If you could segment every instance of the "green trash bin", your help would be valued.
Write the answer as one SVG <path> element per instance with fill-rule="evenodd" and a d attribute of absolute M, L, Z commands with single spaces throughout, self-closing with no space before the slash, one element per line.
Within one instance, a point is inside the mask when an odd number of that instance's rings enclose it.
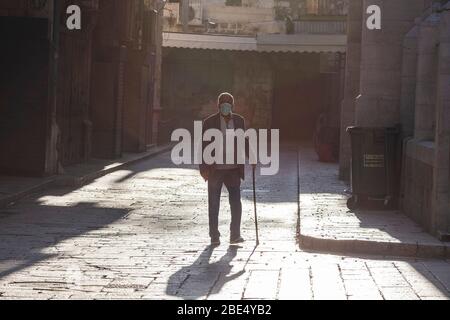
<path fill-rule="evenodd" d="M 398 208 L 399 189 L 401 155 L 400 133 L 401 131 L 399 127 L 385 128 L 350 127 L 346 130 L 351 136 L 352 155 L 351 174 L 352 196 L 347 203 L 348 208 L 352 210 L 361 208 L 379 210 L 392 210 Z"/>

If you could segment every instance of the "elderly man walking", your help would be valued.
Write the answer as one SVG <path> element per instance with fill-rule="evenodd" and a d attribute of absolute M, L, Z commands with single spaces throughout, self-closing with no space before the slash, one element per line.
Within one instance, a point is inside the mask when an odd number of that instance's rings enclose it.
<path fill-rule="evenodd" d="M 229 201 L 231 210 L 230 243 L 233 245 L 245 242 L 241 235 L 242 202 L 241 199 L 241 180 L 245 180 L 245 166 L 236 162 L 231 164 L 224 161 L 223 164 L 204 164 L 200 165 L 200 172 L 202 176 L 208 183 L 209 226 L 212 247 L 220 245 L 220 234 L 218 226 L 220 206 L 220 199 L 223 185 L 225 185 L 229 194 Z M 227 130 L 234 130 L 241 129 L 245 131 L 245 121 L 243 117 L 233 112 L 235 104 L 234 97 L 229 93 L 222 93 L 218 98 L 218 112 L 209 117 L 204 121 L 203 128 L 204 132 L 210 129 L 216 129 L 222 132 L 224 139 L 224 158 L 227 153 L 226 146 L 226 134 Z M 238 154 L 237 148 L 243 148 L 235 144 L 234 156 Z M 208 143 L 203 142 L 202 155 Z"/>

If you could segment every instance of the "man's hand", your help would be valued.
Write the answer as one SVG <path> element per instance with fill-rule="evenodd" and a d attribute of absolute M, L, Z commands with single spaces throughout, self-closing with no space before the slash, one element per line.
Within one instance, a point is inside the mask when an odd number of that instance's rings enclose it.
<path fill-rule="evenodd" d="M 204 171 L 200 173 L 202 174 L 201 175 L 205 181 L 205 182 L 208 181 L 209 177 L 209 175 L 208 171 Z"/>

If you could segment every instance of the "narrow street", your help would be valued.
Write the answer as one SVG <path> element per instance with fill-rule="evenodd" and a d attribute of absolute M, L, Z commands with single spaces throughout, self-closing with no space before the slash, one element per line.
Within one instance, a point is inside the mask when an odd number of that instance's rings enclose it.
<path fill-rule="evenodd" d="M 167 153 L 105 176 L 88 185 L 78 189 L 54 189 L 26 199 L 0 212 L 0 299 L 132 299 L 136 298 L 153 299 L 447 299 L 450 295 L 450 265 L 448 261 L 386 258 L 381 257 L 343 256 L 301 251 L 296 241 L 298 217 L 298 155 L 296 145 L 285 145 L 282 150 L 280 174 L 273 177 L 258 177 L 257 186 L 261 245 L 254 251 L 254 229 L 252 191 L 250 172 L 243 188 L 244 208 L 243 235 L 248 241 L 241 247 L 228 247 L 228 232 L 229 210 L 227 195 L 223 193 L 221 219 L 222 245 L 214 250 L 208 247 L 206 185 L 194 166 L 174 167 Z M 315 179 L 313 175 L 301 171 L 300 179 Z"/>

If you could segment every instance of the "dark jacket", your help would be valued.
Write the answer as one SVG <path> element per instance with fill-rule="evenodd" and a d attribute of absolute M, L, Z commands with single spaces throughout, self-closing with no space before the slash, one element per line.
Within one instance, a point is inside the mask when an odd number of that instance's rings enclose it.
<path fill-rule="evenodd" d="M 204 120 L 203 124 L 203 128 L 202 137 L 204 132 L 210 129 L 216 129 L 221 130 L 221 117 L 220 113 L 217 113 Z M 241 116 L 237 114 L 232 114 L 232 118 L 234 123 L 234 129 L 241 129 L 246 130 L 245 119 Z M 216 170 L 215 165 L 208 165 L 204 163 L 200 165 L 200 171 L 202 174 L 207 173 L 210 175 Z M 246 179 L 245 178 L 245 165 L 239 165 L 240 175 L 242 180 Z M 203 156 L 205 148 L 211 143 L 203 141 L 202 148 L 202 156 Z M 248 155 L 248 145 L 246 142 L 246 155 Z M 237 146 L 235 143 L 235 157 L 237 154 Z"/>

